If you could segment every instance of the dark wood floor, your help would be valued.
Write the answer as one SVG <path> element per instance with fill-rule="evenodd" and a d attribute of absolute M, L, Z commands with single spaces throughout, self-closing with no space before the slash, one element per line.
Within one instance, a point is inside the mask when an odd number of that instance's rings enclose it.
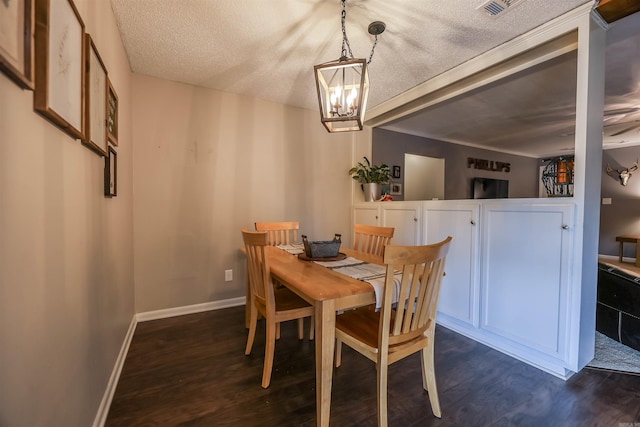
<path fill-rule="evenodd" d="M 264 347 L 264 326 L 260 324 L 252 356 L 244 356 L 246 333 L 244 326 L 244 306 L 148 322 L 138 324 L 110 410 L 106 426 L 315 426 L 314 342 L 297 340 L 295 324 L 290 322 L 282 326 L 282 338 L 277 342 L 271 386 L 265 390 L 260 387 Z M 394 426 L 620 426 L 626 423 L 640 423 L 640 376 L 585 369 L 566 382 L 444 328 L 438 327 L 436 334 L 436 371 L 443 419 L 433 417 L 426 392 L 422 391 L 419 356 L 415 355 L 391 366 L 389 386 L 389 425 Z M 342 365 L 334 371 L 331 414 L 332 426 L 376 426 L 376 388 L 374 364 L 345 346 Z"/>

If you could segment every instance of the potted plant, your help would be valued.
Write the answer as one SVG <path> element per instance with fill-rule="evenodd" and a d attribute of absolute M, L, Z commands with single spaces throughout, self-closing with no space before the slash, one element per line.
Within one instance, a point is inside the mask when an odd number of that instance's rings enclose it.
<path fill-rule="evenodd" d="M 373 165 L 365 155 L 364 162 L 358 162 L 358 164 L 349 170 L 349 175 L 351 175 L 353 179 L 360 183 L 365 195 L 365 201 L 375 201 L 381 199 L 382 188 L 382 184 L 388 183 L 391 175 L 389 167 L 385 164 Z"/>

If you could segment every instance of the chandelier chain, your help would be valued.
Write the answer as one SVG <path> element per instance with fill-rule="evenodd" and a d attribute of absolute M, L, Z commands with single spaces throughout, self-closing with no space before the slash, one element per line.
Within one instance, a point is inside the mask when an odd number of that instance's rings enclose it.
<path fill-rule="evenodd" d="M 342 4 L 341 23 L 343 38 L 342 42 L 341 57 L 347 57 L 347 48 L 348 50 L 349 58 L 353 58 L 353 54 L 350 45 L 346 32 L 345 26 L 346 16 L 346 0 L 342 0 Z"/>
<path fill-rule="evenodd" d="M 378 40 L 378 36 L 376 33 L 374 40 L 370 54 L 370 55 L 366 64 L 368 65 L 371 63 L 374 52 L 374 50 L 377 44 Z"/>

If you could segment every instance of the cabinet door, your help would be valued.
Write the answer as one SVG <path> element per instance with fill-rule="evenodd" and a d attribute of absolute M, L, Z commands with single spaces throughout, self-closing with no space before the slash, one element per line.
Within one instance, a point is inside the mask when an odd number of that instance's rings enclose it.
<path fill-rule="evenodd" d="M 429 244 L 438 242 L 449 236 L 453 236 L 445 266 L 445 276 L 442 283 L 438 305 L 438 319 L 441 323 L 448 324 L 460 322 L 477 327 L 479 319 L 478 312 L 479 290 L 479 276 L 478 249 L 480 234 L 480 227 L 478 223 L 480 203 L 432 202 L 426 202 L 423 214 L 424 243 Z"/>
<path fill-rule="evenodd" d="M 574 205 L 546 204 L 541 203 L 523 207 L 497 203 L 488 203 L 483 206 L 482 218 L 483 242 L 483 271 L 481 281 L 481 328 L 553 357 L 566 360 L 566 348 L 569 313 L 569 267 L 572 250 L 574 213 Z"/>
<path fill-rule="evenodd" d="M 380 224 L 380 209 L 378 205 L 371 203 L 372 204 L 359 205 L 354 207 L 354 224 L 361 224 L 377 226 Z"/>
<path fill-rule="evenodd" d="M 419 245 L 421 241 L 420 228 L 420 220 L 421 208 L 419 203 L 400 203 L 396 203 L 382 206 L 382 226 L 395 228 L 394 235 L 391 241 L 391 245 Z"/>

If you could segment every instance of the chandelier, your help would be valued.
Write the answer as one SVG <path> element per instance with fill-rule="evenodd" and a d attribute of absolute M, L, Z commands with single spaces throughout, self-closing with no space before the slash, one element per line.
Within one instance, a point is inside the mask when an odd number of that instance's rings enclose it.
<path fill-rule="evenodd" d="M 375 36 L 369 59 L 354 58 L 347 36 L 345 28 L 346 12 L 346 0 L 342 0 L 341 24 L 342 28 L 342 46 L 340 59 L 314 66 L 317 91 L 320 110 L 321 120 L 328 132 L 336 132 L 362 130 L 369 88 L 369 80 L 367 66 L 371 61 L 378 37 L 386 28 L 384 22 L 378 21 L 370 23 L 368 27 L 368 33 Z"/>

